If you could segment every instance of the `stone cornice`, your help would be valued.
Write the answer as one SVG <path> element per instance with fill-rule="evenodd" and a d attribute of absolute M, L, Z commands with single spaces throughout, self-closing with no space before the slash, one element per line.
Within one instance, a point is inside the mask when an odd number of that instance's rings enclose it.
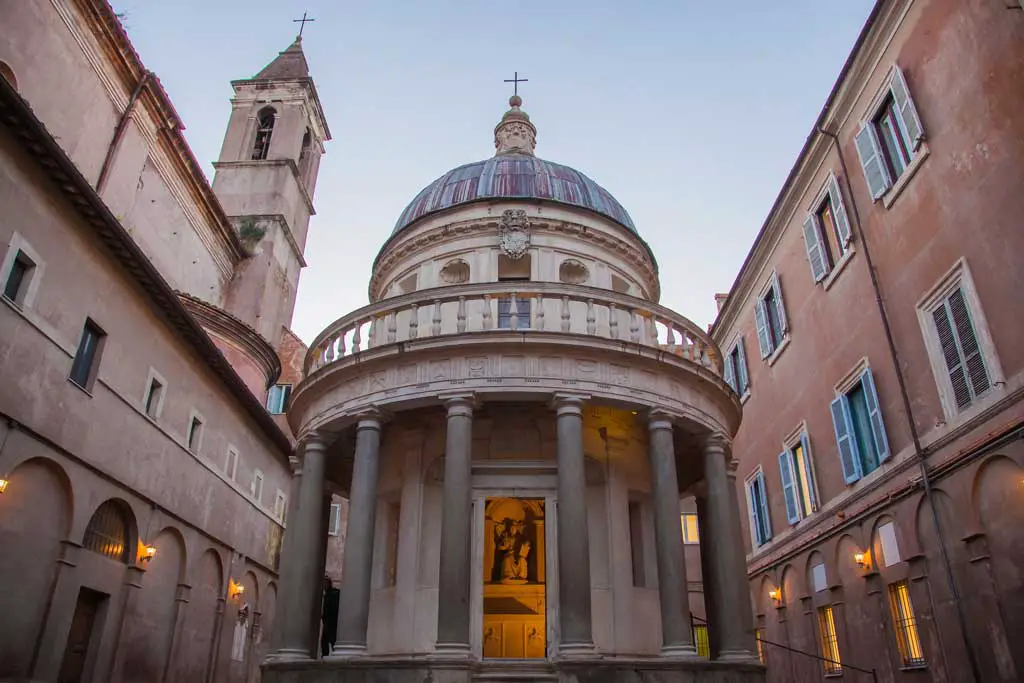
<path fill-rule="evenodd" d="M 774 252 L 791 222 L 794 212 L 809 183 L 832 149 L 834 140 L 820 132 L 822 128 L 837 135 L 855 114 L 855 104 L 862 95 L 871 75 L 879 65 L 882 56 L 915 0 L 877 0 L 801 150 L 747 255 L 712 328 L 712 336 L 720 343 L 735 324 L 744 303 L 761 280 Z"/>
<path fill-rule="evenodd" d="M 410 255 L 426 247 L 453 241 L 467 237 L 491 234 L 498 236 L 500 227 L 499 218 L 473 219 L 446 224 L 422 232 L 411 227 L 399 234 L 394 242 L 387 244 L 377 257 L 368 289 L 369 301 L 374 302 L 380 300 L 382 286 L 394 273 L 396 264 Z M 640 270 L 644 276 L 643 285 L 651 301 L 657 302 L 660 298 L 660 287 L 657 266 L 649 250 L 639 249 L 628 241 L 577 223 L 559 220 L 555 221 L 531 216 L 530 227 L 531 231 L 568 234 L 578 239 L 589 241 L 619 255 Z"/>
<path fill-rule="evenodd" d="M 181 291 L 176 294 L 188 310 L 205 329 L 234 343 L 245 351 L 246 355 L 253 360 L 262 368 L 266 381 L 265 386 L 269 388 L 281 374 L 281 363 L 273 346 L 254 329 L 237 317 L 218 307 Z"/>

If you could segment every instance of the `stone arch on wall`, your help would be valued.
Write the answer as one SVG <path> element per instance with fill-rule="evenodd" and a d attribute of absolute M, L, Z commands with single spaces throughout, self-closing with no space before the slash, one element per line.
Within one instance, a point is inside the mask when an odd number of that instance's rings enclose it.
<path fill-rule="evenodd" d="M 62 544 L 70 531 L 73 506 L 70 480 L 59 465 L 45 458 L 32 458 L 21 463 L 10 472 L 8 490 L 0 498 L 0 548 L 4 558 L 0 565 L 0 612 L 3 616 L 0 625 L 0 679 L 27 677 L 36 641 L 41 631 Z"/>
<path fill-rule="evenodd" d="M 780 575 L 780 586 L 782 594 L 782 599 L 787 608 L 792 608 L 797 607 L 799 598 L 803 593 L 798 571 L 791 564 L 787 564 L 783 569 Z"/>
<path fill-rule="evenodd" d="M 122 636 L 126 643 L 126 653 L 124 661 L 124 681 L 162 680 L 169 662 L 170 648 L 176 621 L 176 602 L 179 582 L 185 571 L 185 548 L 180 531 L 168 526 L 156 536 L 151 543 L 156 549 L 156 554 L 146 565 L 141 588 L 127 616 Z"/>
<path fill-rule="evenodd" d="M 208 548 L 199 557 L 192 568 L 190 597 L 184 619 L 181 637 L 180 656 L 176 658 L 175 667 L 178 673 L 178 681 L 205 681 L 210 663 L 215 636 L 218 607 L 222 594 L 224 582 L 223 562 L 220 555 L 214 548 Z"/>
<path fill-rule="evenodd" d="M 109 498 L 94 509 L 82 533 L 81 545 L 85 549 L 125 564 L 131 564 L 136 562 L 139 542 L 138 526 L 134 512 L 127 502 L 119 498 Z"/>

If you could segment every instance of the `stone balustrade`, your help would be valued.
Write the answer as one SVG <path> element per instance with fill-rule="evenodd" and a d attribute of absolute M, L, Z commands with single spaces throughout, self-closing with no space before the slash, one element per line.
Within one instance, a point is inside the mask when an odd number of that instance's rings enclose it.
<path fill-rule="evenodd" d="M 373 348 L 430 337 L 456 337 L 463 335 L 504 334 L 593 336 L 662 349 L 706 368 L 718 376 L 722 375 L 722 356 L 710 337 L 693 322 L 669 309 L 652 302 L 612 291 L 585 286 L 535 282 L 496 282 L 437 287 L 388 298 L 361 308 L 335 321 L 316 338 L 306 356 L 304 369 L 307 376 L 340 359 Z"/>

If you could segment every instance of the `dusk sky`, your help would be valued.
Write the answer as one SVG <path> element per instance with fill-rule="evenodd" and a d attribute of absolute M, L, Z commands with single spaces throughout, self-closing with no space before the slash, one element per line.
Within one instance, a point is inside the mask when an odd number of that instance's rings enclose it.
<path fill-rule="evenodd" d="M 371 263 L 403 209 L 419 190 L 452 167 L 493 156 L 493 128 L 506 108 L 513 71 L 530 80 L 520 87 L 523 105 L 538 129 L 537 156 L 580 169 L 611 192 L 629 212 L 659 261 L 663 303 L 705 327 L 715 316 L 714 293 L 728 291 L 872 6 L 873 0 L 696 1 L 528 0 L 502 3 L 464 0 L 347 2 L 260 0 L 115 0 L 143 63 L 157 74 L 186 125 L 185 135 L 211 179 L 230 110 L 231 80 L 251 77 L 293 41 L 304 9 L 317 20 L 305 28 L 303 45 L 333 136 L 322 161 L 308 243 L 292 328 L 308 343 L 331 321 L 366 303 Z"/>

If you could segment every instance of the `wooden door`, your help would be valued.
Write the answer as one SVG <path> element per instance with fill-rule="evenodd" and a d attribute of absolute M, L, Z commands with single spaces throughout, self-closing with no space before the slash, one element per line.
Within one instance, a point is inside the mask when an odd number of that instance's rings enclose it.
<path fill-rule="evenodd" d="M 98 612 L 106 595 L 83 587 L 79 594 L 57 683 L 82 683 L 84 679 L 85 668 Z"/>

